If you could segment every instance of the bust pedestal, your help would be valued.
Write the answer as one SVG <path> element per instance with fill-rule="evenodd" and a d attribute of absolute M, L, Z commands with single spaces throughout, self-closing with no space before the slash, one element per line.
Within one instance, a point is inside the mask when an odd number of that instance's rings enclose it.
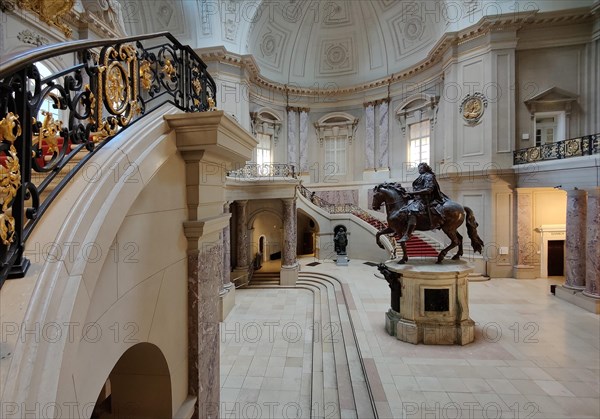
<path fill-rule="evenodd" d="M 399 340 L 415 344 L 421 343 L 428 344 L 455 344 L 464 345 L 474 341 L 474 322 L 469 318 L 468 295 L 468 282 L 467 278 L 472 269 L 463 261 L 453 261 L 445 260 L 442 265 L 429 262 L 412 262 L 401 266 L 393 261 L 386 262 L 385 266 L 389 271 L 398 274 L 397 281 L 401 282 L 401 293 L 398 313 L 391 309 L 386 314 L 386 329 L 390 335 L 396 336 Z"/>

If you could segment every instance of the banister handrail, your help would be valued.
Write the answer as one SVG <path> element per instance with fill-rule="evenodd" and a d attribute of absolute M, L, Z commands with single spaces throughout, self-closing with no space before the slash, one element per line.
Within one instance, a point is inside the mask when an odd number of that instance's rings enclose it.
<path fill-rule="evenodd" d="M 24 256 L 25 242 L 45 211 L 61 190 L 90 157 L 117 134 L 168 102 L 186 112 L 199 112 L 211 110 L 216 105 L 216 83 L 207 71 L 207 66 L 191 47 L 182 45 L 174 36 L 167 32 L 113 39 L 74 41 L 60 44 L 44 46 L 3 59 L 0 65 L 0 288 L 5 278 L 23 277 L 30 263 Z M 67 55 L 73 64 L 42 79 L 38 66 L 45 59 Z M 47 196 L 43 195 L 59 173 L 67 173 Z M 75 166 L 70 163 L 80 151 L 88 151 Z"/>
<path fill-rule="evenodd" d="M 119 38 L 107 38 L 96 40 L 78 40 L 40 46 L 36 48 L 3 57 L 2 63 L 0 63 L 0 79 L 4 78 L 8 75 L 23 69 L 29 64 L 37 62 L 60 55 L 78 51 L 84 49 L 90 49 L 108 45 L 139 41 L 153 38 L 164 37 L 181 46 L 185 47 L 174 37 L 167 31 L 150 34 L 141 35 Z"/>

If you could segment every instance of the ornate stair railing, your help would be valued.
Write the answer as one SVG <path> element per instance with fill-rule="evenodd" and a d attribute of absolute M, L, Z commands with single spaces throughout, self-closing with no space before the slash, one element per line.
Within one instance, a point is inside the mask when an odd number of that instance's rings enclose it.
<path fill-rule="evenodd" d="M 182 45 L 168 32 L 119 39 L 69 42 L 51 46 L 45 46 L 5 59 L 0 65 L 0 205 L 0 288 L 6 278 L 23 277 L 30 263 L 23 255 L 26 240 L 48 207 L 60 191 L 89 158 L 116 134 L 129 127 L 162 105 L 170 103 L 185 111 L 192 112 L 208 111 L 215 106 L 216 84 L 207 71 L 206 65 L 190 47 Z M 76 62 L 71 66 L 49 76 L 42 77 L 36 63 L 59 57 L 64 62 Z M 61 170 L 67 174 L 42 201 L 41 195 Z M 77 153 L 85 149 L 89 152 L 75 165 L 69 163 Z"/>
<path fill-rule="evenodd" d="M 269 177 L 287 177 L 296 178 L 296 175 L 294 165 L 278 163 L 265 163 L 263 164 L 249 163 L 238 169 L 227 172 L 227 176 L 230 177 L 242 179 L 262 178 Z"/>
<path fill-rule="evenodd" d="M 514 164 L 516 165 L 542 161 L 561 159 L 590 155 L 600 154 L 600 134 L 595 134 L 569 139 L 562 141 L 518 150 L 514 151 Z"/>

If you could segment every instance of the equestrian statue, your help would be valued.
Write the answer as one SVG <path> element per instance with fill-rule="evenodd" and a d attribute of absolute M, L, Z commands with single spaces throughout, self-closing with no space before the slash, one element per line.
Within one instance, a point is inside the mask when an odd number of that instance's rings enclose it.
<path fill-rule="evenodd" d="M 451 243 L 438 254 L 436 263 L 441 263 L 450 249 L 458 246 L 458 252 L 451 259 L 458 260 L 463 254 L 463 238 L 457 230 L 466 219 L 467 232 L 474 251 L 481 254 L 484 243 L 477 233 L 477 223 L 471 209 L 453 201 L 441 191 L 434 173 L 428 164 L 423 162 L 418 165 L 419 176 L 412 184 L 413 191 L 409 192 L 398 183 L 385 183 L 375 186 L 372 204 L 373 210 L 378 210 L 385 202 L 388 227 L 376 233 L 376 243 L 383 249 L 380 239 L 380 235 L 394 233 L 401 237 L 400 242 L 404 256 L 397 262 L 402 264 L 407 262 L 406 243 L 410 238 L 414 230 L 425 231 L 440 229 L 450 238 Z"/>

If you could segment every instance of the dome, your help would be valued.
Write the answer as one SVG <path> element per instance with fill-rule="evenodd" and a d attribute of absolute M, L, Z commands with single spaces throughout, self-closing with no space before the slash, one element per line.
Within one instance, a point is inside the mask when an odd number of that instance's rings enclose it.
<path fill-rule="evenodd" d="M 253 55 L 259 65 L 262 76 L 276 82 L 300 87 L 327 88 L 349 86 L 378 79 L 416 64 L 425 58 L 428 53 L 447 28 L 448 22 L 443 16 L 447 13 L 439 6 L 445 4 L 437 1 L 410 2 L 390 0 L 368 1 L 313 1 L 274 2 L 272 6 L 258 10 L 250 27 L 247 39 L 247 52 Z"/>

